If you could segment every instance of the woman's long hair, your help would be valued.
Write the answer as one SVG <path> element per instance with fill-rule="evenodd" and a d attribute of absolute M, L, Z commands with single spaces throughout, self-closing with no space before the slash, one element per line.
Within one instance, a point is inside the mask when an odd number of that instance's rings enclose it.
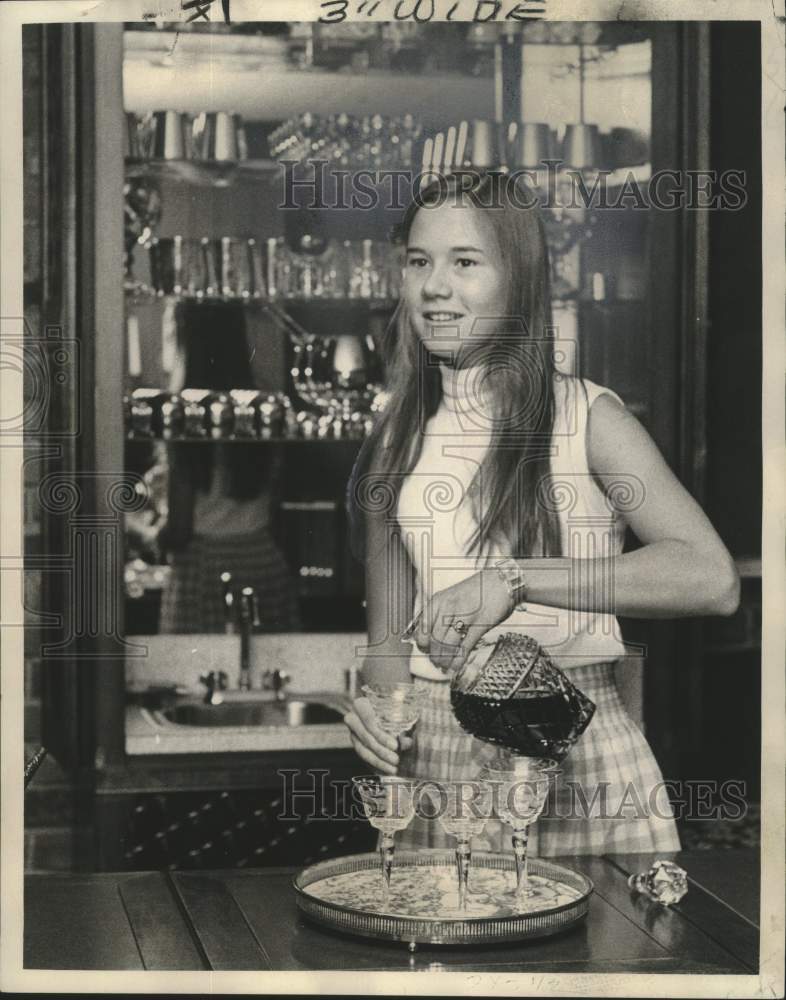
<path fill-rule="evenodd" d="M 448 175 L 430 184 L 409 207 L 394 239 L 405 246 L 416 214 L 453 197 L 453 204 L 471 204 L 494 233 L 506 273 L 507 302 L 500 303 L 500 317 L 493 318 L 501 335 L 493 345 L 477 343 L 477 363 L 481 367 L 474 391 L 492 399 L 493 417 L 489 445 L 477 474 L 472 500 L 476 528 L 468 544 L 469 552 L 484 553 L 494 543 L 515 557 L 560 555 L 561 546 L 558 518 L 538 497 L 549 471 L 554 419 L 554 369 L 548 252 L 543 223 L 532 193 L 504 174 L 473 170 L 471 174 Z M 390 499 L 386 511 L 395 512 L 403 479 L 413 470 L 421 454 L 424 422 L 435 413 L 443 396 L 439 365 L 428 363 L 428 353 L 412 327 L 402 299 L 388 329 L 384 349 L 388 381 L 388 401 L 357 462 L 348 492 L 354 551 L 363 552 L 364 516 L 372 507 L 363 499 L 373 495 L 375 482 Z"/>

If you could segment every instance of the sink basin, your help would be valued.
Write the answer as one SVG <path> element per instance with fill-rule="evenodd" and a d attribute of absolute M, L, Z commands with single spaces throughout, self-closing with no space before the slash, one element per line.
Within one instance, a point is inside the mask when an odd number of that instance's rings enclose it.
<path fill-rule="evenodd" d="M 321 702 L 291 698 L 283 702 L 272 701 L 258 702 L 226 702 L 215 705 L 194 701 L 178 704 L 157 713 L 169 723 L 181 726 L 198 727 L 241 727 L 280 726 L 294 727 L 318 724 L 334 724 L 342 722 L 343 712 Z"/>

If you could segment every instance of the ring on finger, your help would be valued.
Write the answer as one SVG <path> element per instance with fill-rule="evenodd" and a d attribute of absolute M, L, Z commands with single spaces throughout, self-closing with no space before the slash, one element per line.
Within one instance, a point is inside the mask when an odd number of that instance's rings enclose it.
<path fill-rule="evenodd" d="M 461 636 L 462 640 L 468 634 L 468 627 L 464 621 L 460 619 L 457 619 L 450 622 L 450 627 Z"/>

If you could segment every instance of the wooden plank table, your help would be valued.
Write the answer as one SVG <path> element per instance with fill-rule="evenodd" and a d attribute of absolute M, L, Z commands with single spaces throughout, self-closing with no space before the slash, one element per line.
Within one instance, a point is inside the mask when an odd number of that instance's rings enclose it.
<path fill-rule="evenodd" d="M 716 850 L 669 855 L 690 873 L 690 891 L 682 902 L 668 909 L 628 890 L 627 874 L 646 869 L 654 858 L 647 855 L 563 858 L 559 861 L 585 873 L 596 885 L 586 921 L 561 935 L 524 943 L 468 949 L 422 946 L 412 956 L 403 945 L 341 935 L 308 922 L 297 910 L 292 882 L 295 868 L 130 874 L 61 875 L 29 874 L 25 882 L 25 967 L 42 969 L 277 970 L 446 970 L 482 972 L 633 972 L 754 974 L 758 969 L 758 851 Z"/>

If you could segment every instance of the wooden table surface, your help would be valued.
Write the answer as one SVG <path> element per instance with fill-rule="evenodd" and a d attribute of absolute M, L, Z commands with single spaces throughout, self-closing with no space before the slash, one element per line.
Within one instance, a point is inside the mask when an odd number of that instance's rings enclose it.
<path fill-rule="evenodd" d="M 28 874 L 25 880 L 24 965 L 35 969 L 272 970 L 406 970 L 447 969 L 477 972 L 660 972 L 753 974 L 758 971 L 759 925 L 759 854 L 751 850 L 716 850 L 665 855 L 685 867 L 690 877 L 690 891 L 678 905 L 668 908 L 633 893 L 627 887 L 627 874 L 648 868 L 653 855 L 621 855 L 554 859 L 588 875 L 595 887 L 586 921 L 558 936 L 523 943 L 477 948 L 420 947 L 412 956 L 404 945 L 340 935 L 307 922 L 297 911 L 292 881 L 296 868 L 181 872 L 78 874 Z"/>

